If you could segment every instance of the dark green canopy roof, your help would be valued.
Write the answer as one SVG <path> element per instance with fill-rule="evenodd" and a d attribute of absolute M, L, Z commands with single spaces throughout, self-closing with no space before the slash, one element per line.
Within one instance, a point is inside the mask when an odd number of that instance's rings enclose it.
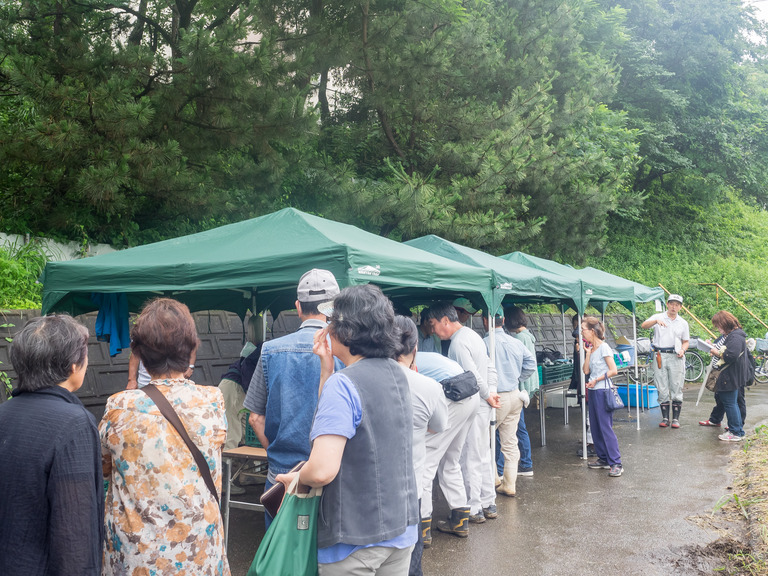
<path fill-rule="evenodd" d="M 563 303 L 583 312 L 586 303 L 581 296 L 581 283 L 577 280 L 527 266 L 493 256 L 484 252 L 454 243 L 434 235 L 427 235 L 404 243 L 461 263 L 493 270 L 494 299 L 493 308 L 494 311 L 506 296 L 506 301 L 533 303 Z"/>
<path fill-rule="evenodd" d="M 275 213 L 191 235 L 82 260 L 48 263 L 43 274 L 43 313 L 62 311 L 77 314 L 97 309 L 90 299 L 90 293 L 127 293 L 130 310 L 136 311 L 151 297 L 164 295 L 186 303 L 192 311 L 212 309 L 233 311 L 243 316 L 255 301 L 256 310 L 268 308 L 274 313 L 293 308 L 298 280 L 302 274 L 313 268 L 329 269 L 342 286 L 375 282 L 394 299 L 425 301 L 462 295 L 471 296 L 489 305 L 493 302 L 491 270 L 454 262 L 350 226 L 287 208 Z"/>
<path fill-rule="evenodd" d="M 581 282 L 581 292 L 585 302 L 602 311 L 611 302 L 617 302 L 626 308 L 634 312 L 636 302 L 647 302 L 658 299 L 664 300 L 664 292 L 660 287 L 652 288 L 591 267 L 578 269 L 549 260 L 537 257 L 520 252 L 515 252 L 500 257 L 500 258 L 536 269 L 546 271 Z"/>

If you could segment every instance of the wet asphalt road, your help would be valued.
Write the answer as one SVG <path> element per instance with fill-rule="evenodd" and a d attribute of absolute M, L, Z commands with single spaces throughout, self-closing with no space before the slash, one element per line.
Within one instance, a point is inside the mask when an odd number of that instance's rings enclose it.
<path fill-rule="evenodd" d="M 742 445 L 717 440 L 718 429 L 699 427 L 698 421 L 707 418 L 714 403 L 711 393 L 706 391 L 699 407 L 694 406 L 699 384 L 686 389 L 680 429 L 659 429 L 660 411 L 656 408 L 641 414 L 639 432 L 634 411 L 615 414 L 614 425 L 619 441 L 625 472 L 621 478 L 609 478 L 606 470 L 590 470 L 576 454 L 581 438 L 581 408 L 570 408 L 570 425 L 563 425 L 563 409 L 547 408 L 547 447 L 540 447 L 538 410 L 527 409 L 526 420 L 533 444 L 534 477 L 519 477 L 516 498 L 498 497 L 499 519 L 470 527 L 470 538 L 460 539 L 434 531 L 433 547 L 424 552 L 423 567 L 426 576 L 529 575 L 573 575 L 608 574 L 641 575 L 684 574 L 671 564 L 682 547 L 693 544 L 705 545 L 719 536 L 687 520 L 691 516 L 711 513 L 721 497 L 729 493 L 728 454 Z M 262 514 L 232 509 L 230 521 L 229 560 L 233 576 L 245 575 L 264 532 Z M 768 420 L 768 384 L 747 391 L 747 431 Z M 448 512 L 442 499 L 435 506 L 435 517 Z M 249 486 L 248 497 L 256 498 L 262 488 Z"/>

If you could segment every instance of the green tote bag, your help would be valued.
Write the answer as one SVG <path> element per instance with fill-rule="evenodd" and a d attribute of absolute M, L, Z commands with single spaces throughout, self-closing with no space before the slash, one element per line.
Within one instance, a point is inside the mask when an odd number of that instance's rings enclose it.
<path fill-rule="evenodd" d="M 317 554 L 317 516 L 322 488 L 312 488 L 308 494 L 297 494 L 298 473 L 287 490 L 277 514 L 266 533 L 257 551 L 247 576 L 318 576 Z"/>

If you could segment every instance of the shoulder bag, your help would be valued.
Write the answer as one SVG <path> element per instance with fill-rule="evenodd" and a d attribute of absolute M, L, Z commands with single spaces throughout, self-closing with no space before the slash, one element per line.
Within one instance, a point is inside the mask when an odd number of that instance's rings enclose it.
<path fill-rule="evenodd" d="M 611 379 L 606 377 L 608 384 L 605 407 L 606 411 L 611 412 L 625 408 L 625 405 L 619 394 L 617 388 L 613 384 Z"/>
<path fill-rule="evenodd" d="M 452 401 L 459 401 L 471 396 L 478 392 L 479 388 L 475 375 L 470 371 L 466 371 L 456 376 L 445 379 L 440 382 L 443 388 L 446 398 Z"/>
<path fill-rule="evenodd" d="M 150 397 L 163 415 L 180 435 L 190 451 L 194 459 L 202 477 L 218 505 L 219 499 L 210 471 L 209 465 L 200 451 L 190 438 L 176 411 L 162 393 L 155 385 L 150 384 L 140 389 Z"/>

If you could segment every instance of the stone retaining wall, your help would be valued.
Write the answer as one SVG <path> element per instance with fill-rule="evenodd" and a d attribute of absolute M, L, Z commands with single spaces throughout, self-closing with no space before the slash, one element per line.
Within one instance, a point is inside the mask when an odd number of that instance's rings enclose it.
<path fill-rule="evenodd" d="M 244 343 L 243 324 L 237 315 L 222 311 L 193 313 L 201 343 L 198 351 L 193 381 L 206 385 L 217 385 L 222 374 L 238 355 Z M 94 332 L 96 313 L 89 313 L 77 318 L 89 328 L 92 335 L 89 344 L 89 366 L 83 386 L 78 393 L 84 404 L 100 419 L 107 397 L 125 388 L 128 377 L 128 362 L 129 352 L 125 350 L 116 356 L 110 357 L 108 343 L 97 341 Z M 529 327 L 536 337 L 538 348 L 554 348 L 570 356 L 572 347 L 570 316 L 566 315 L 566 351 L 563 345 L 562 327 L 563 323 L 561 315 L 531 315 L 531 323 Z M 8 374 L 14 380 L 16 376 L 9 359 L 10 339 L 30 319 L 39 315 L 39 310 L 5 311 L 0 316 L 0 324 L 12 325 L 0 329 L 0 370 Z M 297 330 L 299 322 L 295 312 L 287 312 L 280 315 L 275 323 L 268 316 L 268 340 Z M 617 337 L 623 335 L 632 338 L 632 316 L 614 315 L 607 318 L 608 330 L 608 342 L 613 346 Z M 479 317 L 473 319 L 473 328 L 482 332 L 482 323 Z M 4 391 L 0 389 L 0 401 L 5 400 Z"/>

